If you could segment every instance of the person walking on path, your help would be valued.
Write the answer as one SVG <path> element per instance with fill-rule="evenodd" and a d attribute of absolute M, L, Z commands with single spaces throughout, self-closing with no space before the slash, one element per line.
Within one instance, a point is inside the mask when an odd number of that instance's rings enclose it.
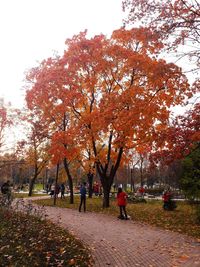
<path fill-rule="evenodd" d="M 11 192 L 10 181 L 8 181 L 4 183 L 1 187 L 1 191 L 3 195 L 6 202 L 10 203 L 11 201 Z"/>
<path fill-rule="evenodd" d="M 57 199 L 60 192 L 60 188 L 59 184 L 56 184 L 55 187 L 55 193 Z"/>
<path fill-rule="evenodd" d="M 52 183 L 51 188 L 50 194 L 51 198 L 53 198 L 55 193 L 55 184 L 53 184 Z"/>
<path fill-rule="evenodd" d="M 65 191 L 65 187 L 63 183 L 62 183 L 60 187 L 61 193 L 61 199 L 65 198 L 64 195 Z"/>
<path fill-rule="evenodd" d="M 124 192 L 123 191 L 121 187 L 118 188 L 117 199 L 117 203 L 120 209 L 120 214 L 118 218 L 122 219 L 126 219 L 127 220 L 128 218 L 126 210 L 127 200 L 126 201 L 127 197 L 127 194 Z"/>
<path fill-rule="evenodd" d="M 139 189 L 139 191 L 141 198 L 145 198 L 144 197 L 145 190 L 143 186 L 142 185 Z"/>
<path fill-rule="evenodd" d="M 85 182 L 81 185 L 80 192 L 80 199 L 79 212 L 81 212 L 81 209 L 83 203 L 83 205 L 84 213 L 86 210 L 86 192 L 87 194 L 86 188 L 86 184 Z"/>

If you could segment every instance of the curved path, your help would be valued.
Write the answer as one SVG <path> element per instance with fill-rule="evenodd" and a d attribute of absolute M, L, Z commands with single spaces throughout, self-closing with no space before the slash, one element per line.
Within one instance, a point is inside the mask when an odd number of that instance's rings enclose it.
<path fill-rule="evenodd" d="M 114 217 L 90 212 L 79 212 L 76 210 L 68 209 L 64 209 L 56 207 L 45 207 L 49 219 L 55 223 L 69 230 L 74 235 L 90 247 L 92 255 L 95 261 L 94 267 L 104 267 L 108 266 L 117 267 L 130 267 L 134 266 L 145 267 L 176 267 L 180 266 L 189 267 L 200 267 L 200 243 L 196 240 L 183 235 L 151 226 L 138 223 L 133 220 L 126 221 L 120 220 Z"/>

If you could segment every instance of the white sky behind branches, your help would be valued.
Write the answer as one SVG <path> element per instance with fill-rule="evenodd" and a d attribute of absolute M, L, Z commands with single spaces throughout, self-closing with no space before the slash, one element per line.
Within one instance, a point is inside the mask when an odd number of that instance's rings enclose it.
<path fill-rule="evenodd" d="M 23 90 L 25 75 L 25 71 L 35 66 L 40 61 L 53 55 L 56 50 L 61 55 L 65 47 L 65 40 L 82 31 L 88 28 L 88 35 L 91 36 L 102 33 L 109 35 L 112 31 L 121 27 L 123 15 L 121 4 L 122 0 L 0 0 L 0 33 L 1 37 L 0 46 L 0 97 L 4 97 L 7 103 L 9 100 L 13 106 L 21 108 L 23 105 L 25 91 Z M 169 55 L 164 58 L 168 61 L 176 61 L 176 59 Z M 176 62 L 180 65 L 191 68 L 190 63 L 184 64 L 184 62 Z M 194 75 L 188 74 L 188 77 L 193 79 Z"/>
<path fill-rule="evenodd" d="M 123 14 L 121 6 L 121 0 L 31 0 L 0 0 L 0 33 L 1 37 L 0 46 L 0 97 L 4 97 L 7 102 L 10 101 L 14 107 L 22 107 L 24 97 L 23 84 L 24 86 L 25 71 L 37 65 L 37 62 L 53 55 L 56 50 L 61 55 L 65 47 L 65 40 L 82 31 L 88 29 L 89 37 L 101 33 L 110 35 L 113 30 L 122 26 L 122 18 Z"/>
<path fill-rule="evenodd" d="M 0 79 L 0 97 L 4 97 L 6 102 L 11 102 L 12 106 L 19 108 L 23 108 L 25 92 L 23 88 L 25 84 L 25 71 L 37 65 L 40 61 L 53 55 L 56 50 L 61 55 L 65 48 L 65 40 L 86 29 L 88 30 L 88 35 L 91 36 L 102 33 L 108 35 L 112 34 L 112 31 L 121 27 L 124 14 L 122 11 L 121 0 L 0 0 Z M 18 138 L 19 131 L 8 134 L 5 137 L 12 136 L 11 140 L 7 140 L 11 148 Z M 164 58 L 169 62 L 174 59 L 168 57 Z M 176 111 L 182 112 L 179 106 Z"/>

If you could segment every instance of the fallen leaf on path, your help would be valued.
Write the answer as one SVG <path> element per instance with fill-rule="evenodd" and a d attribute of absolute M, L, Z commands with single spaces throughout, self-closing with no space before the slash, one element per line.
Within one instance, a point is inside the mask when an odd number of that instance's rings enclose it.
<path fill-rule="evenodd" d="M 187 255 L 181 255 L 179 258 L 179 259 L 184 261 L 188 259 L 190 257 Z"/>
<path fill-rule="evenodd" d="M 70 266 L 75 264 L 75 260 L 73 259 L 72 258 L 69 262 L 69 264 Z"/>

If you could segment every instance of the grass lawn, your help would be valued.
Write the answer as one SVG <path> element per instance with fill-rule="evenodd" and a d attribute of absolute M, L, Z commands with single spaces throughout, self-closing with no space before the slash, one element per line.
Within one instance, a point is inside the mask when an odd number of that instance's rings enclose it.
<path fill-rule="evenodd" d="M 34 190 L 38 191 L 43 190 L 43 184 L 35 184 L 34 186 Z"/>
<path fill-rule="evenodd" d="M 83 246 L 81 242 L 76 239 L 66 231 L 56 226 L 48 221 L 42 220 L 32 216 L 14 212 L 6 209 L 0 208 L 0 266 L 13 266 L 18 267 L 25 266 L 23 267 L 34 266 L 76 266 L 85 267 L 92 266 L 92 260 L 88 249 Z"/>
<path fill-rule="evenodd" d="M 28 196 L 29 198 L 28 193 L 21 193 L 15 192 L 14 194 L 14 198 L 28 198 Z M 47 195 L 49 194 L 39 194 L 33 193 L 31 197 L 48 196 Z"/>
<path fill-rule="evenodd" d="M 162 202 L 157 200 L 150 200 L 146 203 L 128 204 L 127 207 L 127 212 L 135 222 L 136 221 L 149 224 L 166 229 L 186 234 L 193 237 L 200 238 L 200 226 L 197 222 L 195 215 L 195 211 L 194 207 L 186 203 L 180 202 L 177 203 L 177 209 L 174 211 L 164 211 L 162 207 Z M 119 215 L 119 210 L 117 206 L 115 200 L 111 200 L 109 208 L 103 209 L 102 206 L 102 198 L 95 197 L 91 199 L 87 198 L 87 211 L 96 212 L 117 216 Z M 79 202 L 79 197 L 75 196 L 74 200 L 75 204 L 69 204 L 69 197 L 67 197 L 63 200 L 57 198 L 56 206 L 64 208 L 70 208 L 78 210 Z M 45 200 L 39 200 L 33 201 L 40 205 L 53 206 L 53 199 L 47 199 Z"/>

